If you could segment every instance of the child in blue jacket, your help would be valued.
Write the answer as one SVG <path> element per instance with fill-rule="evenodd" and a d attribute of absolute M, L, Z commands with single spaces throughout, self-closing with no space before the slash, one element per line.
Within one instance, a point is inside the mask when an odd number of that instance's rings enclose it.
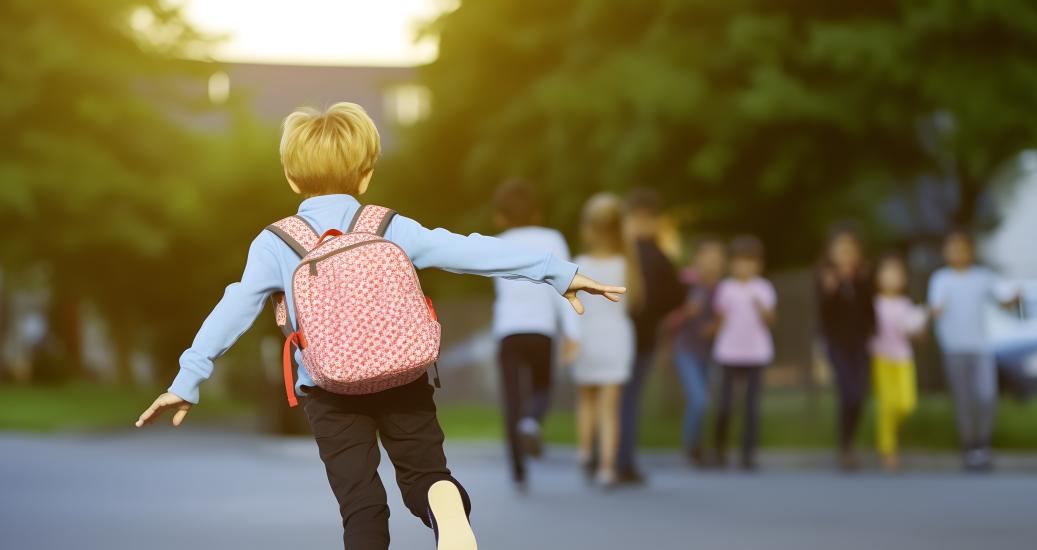
<path fill-rule="evenodd" d="M 342 516 L 345 547 L 351 550 L 387 550 L 389 542 L 387 497 L 377 473 L 379 436 L 394 466 L 404 501 L 411 512 L 436 531 L 439 549 L 473 549 L 477 546 L 467 517 L 471 510 L 467 494 L 448 469 L 442 446 L 444 437 L 436 416 L 432 387 L 425 376 L 409 384 L 373 394 L 346 396 L 324 390 L 315 385 L 296 353 L 298 365 L 296 393 L 301 399 Z M 360 205 L 357 199 L 369 186 L 381 145 L 376 127 L 359 105 L 340 102 L 324 112 L 302 109 L 286 117 L 280 147 L 281 160 L 290 188 L 305 196 L 297 213 L 318 232 L 347 227 Z M 136 422 L 138 428 L 154 421 L 165 411 L 173 411 L 172 425 L 179 426 L 191 407 L 199 401 L 199 385 L 211 375 L 215 361 L 251 326 L 272 293 L 285 292 L 291 305 L 291 278 L 300 258 L 272 232 L 264 231 L 252 241 L 241 280 L 228 286 L 222 299 L 202 324 L 190 348 L 180 356 L 180 370 L 166 393 L 161 394 Z M 407 216 L 395 215 L 384 236 L 401 247 L 418 269 L 434 267 L 454 272 L 529 280 L 548 284 L 570 301 L 578 313 L 584 310 L 576 293 L 581 290 L 617 301 L 624 288 L 604 285 L 577 273 L 577 266 L 543 251 L 514 245 L 481 234 L 458 235 L 441 228 L 429 230 Z M 289 308 L 290 322 L 295 327 L 295 312 Z"/>

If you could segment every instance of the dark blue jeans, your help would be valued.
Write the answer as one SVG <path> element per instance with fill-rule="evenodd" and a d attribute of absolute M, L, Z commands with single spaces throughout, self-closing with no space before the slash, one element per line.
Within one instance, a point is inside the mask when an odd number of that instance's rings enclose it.
<path fill-rule="evenodd" d="M 631 377 L 624 386 L 621 397 L 620 410 L 620 436 L 616 465 L 618 473 L 627 473 L 636 471 L 635 457 L 637 444 L 641 397 L 645 381 L 654 360 L 654 352 L 641 352 L 636 356 Z"/>
<path fill-rule="evenodd" d="M 865 346 L 845 346 L 829 342 L 827 346 L 830 362 L 834 372 L 838 396 L 838 409 L 839 429 L 838 434 L 839 448 L 844 451 L 851 450 L 864 406 L 870 378 L 870 356 Z"/>
<path fill-rule="evenodd" d="M 701 434 L 701 427 L 709 405 L 710 391 L 708 377 L 709 359 L 701 356 L 683 346 L 676 344 L 673 350 L 673 359 L 684 390 L 686 401 L 683 419 L 682 437 L 685 447 L 688 451 L 695 448 L 699 445 Z"/>

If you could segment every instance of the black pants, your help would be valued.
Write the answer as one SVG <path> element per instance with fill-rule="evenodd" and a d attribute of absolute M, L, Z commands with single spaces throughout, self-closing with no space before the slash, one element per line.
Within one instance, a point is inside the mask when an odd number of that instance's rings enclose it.
<path fill-rule="evenodd" d="M 616 466 L 618 472 L 622 475 L 639 475 L 636 456 L 638 443 L 641 402 L 644 387 L 655 360 L 654 350 L 650 349 L 646 351 L 638 351 L 633 363 L 631 376 L 623 386 L 620 401 L 620 430 Z"/>
<path fill-rule="evenodd" d="M 531 418 L 541 423 L 549 406 L 552 375 L 552 339 L 544 334 L 515 334 L 504 337 L 500 342 L 499 353 L 500 374 L 506 437 L 513 479 L 522 482 L 526 476 L 524 456 L 519 442 L 518 423 L 522 418 Z"/>
<path fill-rule="evenodd" d="M 869 381 L 869 375 L 871 367 L 869 354 L 865 346 L 847 346 L 829 342 L 827 346 L 829 358 L 834 372 L 838 396 L 839 423 L 838 439 L 840 450 L 847 451 L 852 449 L 856 433 L 864 407 Z"/>
<path fill-rule="evenodd" d="M 462 486 L 451 476 L 442 447 L 444 436 L 437 419 L 432 387 L 425 376 L 414 382 L 374 394 L 351 396 L 334 394 L 319 388 L 310 388 L 302 403 L 317 443 L 333 493 L 338 501 L 344 529 L 344 545 L 347 550 L 385 550 L 389 547 L 388 508 L 385 491 L 377 471 L 381 456 L 377 442 L 379 436 L 395 468 L 397 481 L 405 504 L 414 515 L 430 526 L 427 496 L 429 488 L 438 481 L 447 480 L 458 485 L 467 510 L 471 510 L 468 497 Z"/>
<path fill-rule="evenodd" d="M 724 365 L 721 369 L 721 391 L 714 436 L 718 457 L 723 461 L 726 454 L 728 429 L 734 398 L 734 387 L 736 383 L 744 386 L 744 412 L 741 459 L 743 466 L 753 466 L 758 438 L 759 410 L 759 397 L 761 376 L 764 369 L 763 365 Z"/>

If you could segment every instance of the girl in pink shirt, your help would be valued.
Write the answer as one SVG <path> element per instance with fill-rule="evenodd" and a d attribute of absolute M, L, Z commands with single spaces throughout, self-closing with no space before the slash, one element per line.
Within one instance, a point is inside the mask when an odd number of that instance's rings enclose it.
<path fill-rule="evenodd" d="M 920 333 L 925 326 L 927 318 L 926 311 L 912 302 L 905 294 L 907 271 L 902 259 L 896 256 L 887 256 L 879 264 L 877 272 L 878 293 L 875 299 L 876 323 L 876 333 L 871 342 L 873 384 L 877 402 L 877 446 L 885 470 L 894 472 L 900 467 L 897 451 L 897 433 L 904 419 L 914 410 L 916 403 L 916 377 L 910 338 Z"/>
<path fill-rule="evenodd" d="M 744 384 L 745 408 L 741 467 L 747 470 L 754 469 L 758 427 L 758 396 L 763 368 L 773 360 L 773 347 L 770 326 L 773 322 L 776 303 L 776 293 L 770 282 L 760 276 L 763 266 L 763 245 L 753 236 L 739 236 L 733 240 L 731 247 L 731 276 L 721 282 L 717 289 L 714 306 L 719 319 L 719 327 L 713 350 L 713 357 L 722 367 L 721 393 L 715 432 L 717 455 L 720 467 L 726 465 L 727 432 L 732 404 L 735 383 Z"/>

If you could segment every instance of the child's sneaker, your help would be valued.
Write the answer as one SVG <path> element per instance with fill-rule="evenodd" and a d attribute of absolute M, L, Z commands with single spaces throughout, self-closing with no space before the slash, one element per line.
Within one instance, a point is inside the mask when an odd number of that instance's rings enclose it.
<path fill-rule="evenodd" d="M 698 469 L 702 469 L 706 467 L 707 463 L 703 449 L 700 445 L 696 445 L 686 450 L 686 458 L 689 466 Z"/>
<path fill-rule="evenodd" d="M 591 484 L 595 481 L 595 477 L 597 469 L 597 461 L 590 457 L 581 459 L 581 469 L 584 479 L 587 484 Z"/>
<path fill-rule="evenodd" d="M 618 484 L 617 476 L 615 472 L 610 470 L 599 470 L 596 475 L 596 481 L 603 489 L 608 490 L 616 488 Z"/>
<path fill-rule="evenodd" d="M 429 488 L 428 497 L 430 519 L 437 538 L 437 550 L 477 550 L 476 540 L 466 513 L 462 497 L 456 485 L 452 482 L 443 480 L 435 483 Z"/>
<path fill-rule="evenodd" d="M 988 472 L 993 470 L 993 464 L 991 454 L 987 448 L 981 447 L 976 447 L 966 452 L 964 458 L 965 470 L 969 472 Z"/>

